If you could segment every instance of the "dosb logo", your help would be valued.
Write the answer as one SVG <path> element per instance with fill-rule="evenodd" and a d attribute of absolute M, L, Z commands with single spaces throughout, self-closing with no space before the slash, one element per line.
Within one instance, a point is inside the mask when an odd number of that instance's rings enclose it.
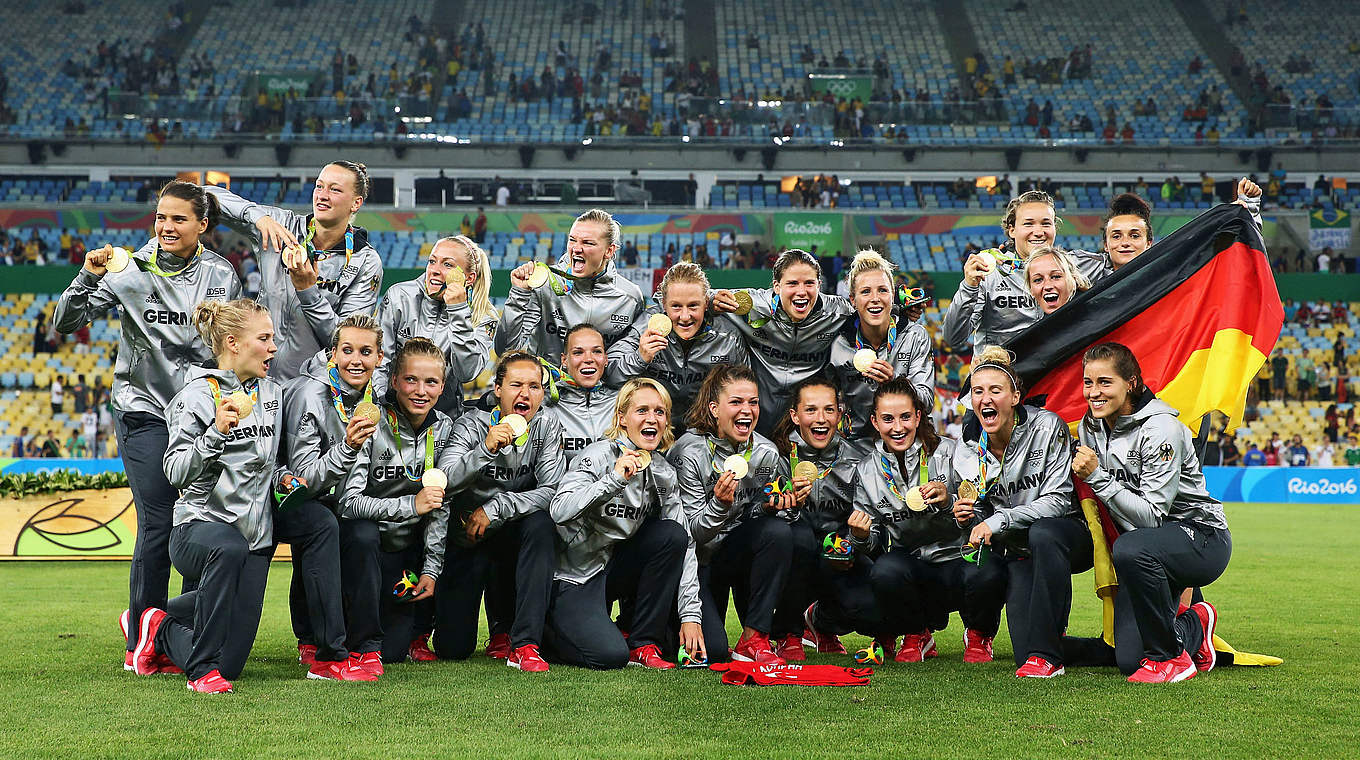
<path fill-rule="evenodd" d="M 1359 489 L 1353 478 L 1342 481 L 1333 481 L 1324 477 L 1312 482 L 1308 482 L 1301 478 L 1295 477 L 1289 480 L 1287 485 L 1288 491 L 1291 495 L 1355 495 Z"/>

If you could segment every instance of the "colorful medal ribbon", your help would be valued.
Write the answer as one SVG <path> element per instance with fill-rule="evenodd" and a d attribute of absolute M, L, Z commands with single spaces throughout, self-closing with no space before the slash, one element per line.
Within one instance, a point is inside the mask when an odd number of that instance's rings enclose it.
<path fill-rule="evenodd" d="M 194 252 L 186 259 L 184 267 L 172 272 L 168 272 L 160 268 L 156 261 L 160 248 L 158 240 L 150 258 L 144 262 L 133 258 L 139 269 L 150 272 L 164 278 L 168 278 L 186 271 L 201 255 L 205 249 L 201 241 Z"/>
<path fill-rule="evenodd" d="M 801 461 L 798 455 L 798 448 L 796 444 L 791 444 L 790 472 L 791 474 Z M 813 481 L 824 479 L 828 475 L 839 459 L 839 450 L 832 462 L 819 472 L 818 476 Z"/>
<path fill-rule="evenodd" d="M 725 471 L 716 460 L 717 456 L 716 448 L 713 442 L 712 438 L 708 438 L 707 442 L 714 471 L 720 474 Z M 748 445 L 745 452 L 739 452 L 749 464 L 753 454 L 754 437 L 748 440 Z"/>
<path fill-rule="evenodd" d="M 889 327 L 886 343 L 889 349 L 888 353 L 889 357 L 893 357 L 898 337 L 898 330 L 895 319 Z M 878 352 L 880 347 L 870 346 L 863 341 L 860 327 L 859 318 L 856 319 L 855 342 L 855 346 L 856 350 L 869 348 Z"/>
<path fill-rule="evenodd" d="M 890 458 L 885 454 L 880 454 L 878 463 L 880 472 L 893 495 L 902 503 L 906 505 L 906 499 L 903 493 L 898 489 L 896 479 L 892 472 Z M 923 447 L 918 451 L 919 471 L 919 479 L 918 486 L 923 485 L 929 481 L 928 468 L 928 458 Z"/>
<path fill-rule="evenodd" d="M 253 405 L 258 405 L 258 400 L 259 382 L 257 378 L 248 382 L 242 384 L 242 390 L 248 393 Z M 210 386 L 212 396 L 216 405 L 220 405 L 222 401 L 219 382 L 216 377 L 208 376 L 204 378 Z"/>
<path fill-rule="evenodd" d="M 332 361 L 327 363 L 328 381 L 334 406 L 342 422 L 349 424 L 349 416 L 344 407 L 342 391 L 342 381 L 339 376 L 338 366 Z M 360 402 L 372 402 L 372 387 L 370 382 L 365 388 L 363 396 Z"/>
<path fill-rule="evenodd" d="M 405 476 L 409 481 L 420 482 L 425 471 L 433 469 L 434 465 L 433 424 L 425 430 L 425 447 L 424 468 L 419 472 L 415 472 L 413 468 L 407 465 L 402 450 L 402 439 L 397 416 L 390 408 L 387 412 L 389 425 L 396 443 L 397 457 L 401 462 Z"/>
<path fill-rule="evenodd" d="M 491 411 L 490 425 L 494 426 L 500 422 L 503 415 L 499 405 Z M 516 438 L 514 442 L 516 446 L 523 446 L 529 439 L 530 432 L 527 427 L 523 434 Z"/>
<path fill-rule="evenodd" d="M 318 260 L 329 257 L 329 252 L 318 250 L 311 244 L 316 230 L 316 221 L 313 217 L 309 222 L 307 235 L 302 242 L 303 248 L 311 253 L 315 253 Z M 349 264 L 354 251 L 354 228 L 347 225 L 345 236 L 345 264 Z"/>

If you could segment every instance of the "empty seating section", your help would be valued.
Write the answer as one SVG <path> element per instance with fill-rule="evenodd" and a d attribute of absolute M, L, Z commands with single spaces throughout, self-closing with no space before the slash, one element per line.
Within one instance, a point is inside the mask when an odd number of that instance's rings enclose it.
<path fill-rule="evenodd" d="M 1243 106 L 1220 71 L 1208 63 L 1199 74 L 1188 74 L 1189 64 L 1197 55 L 1208 60 L 1195 38 L 1180 20 L 1172 0 L 1152 0 L 1139 4 L 1135 12 L 1111 14 L 1110 5 L 1082 0 L 1053 0 L 1033 4 L 1024 12 L 1006 12 L 1014 0 L 970 0 L 967 5 L 977 39 L 985 41 L 984 52 L 992 71 L 999 75 L 1006 55 L 1010 55 L 1016 66 L 1016 85 L 1004 88 L 1012 125 L 1022 125 L 1030 99 L 1041 108 L 1051 99 L 1054 107 L 1053 137 L 1071 138 L 1066 126 L 1073 116 L 1088 116 L 1096 132 L 1076 135 L 1091 142 L 1100 139 L 1108 105 L 1114 105 L 1116 130 L 1131 122 L 1137 144 L 1189 143 L 1194 141 L 1196 125 L 1182 120 L 1183 110 L 1203 91 L 1216 86 L 1223 95 L 1223 114 L 1209 117 L 1209 124 L 1217 124 L 1223 145 L 1242 141 Z M 1068 79 L 1059 84 L 1044 84 L 1020 75 L 1024 59 L 1066 58 L 1072 49 L 1093 45 L 1092 73 L 1084 79 Z M 1157 116 L 1134 116 L 1134 102 L 1144 102 L 1153 97 L 1158 109 Z M 1038 130 L 1029 126 L 1029 137 Z"/>
<path fill-rule="evenodd" d="M 1246 10 L 1245 20 L 1223 27 L 1227 38 L 1242 49 L 1249 69 L 1259 63 L 1263 65 L 1271 87 L 1282 85 L 1296 106 L 1306 99 L 1311 107 L 1320 95 L 1326 94 L 1336 108 L 1360 108 L 1357 73 L 1360 68 L 1360 55 L 1348 53 L 1348 46 L 1360 39 L 1360 5 L 1350 0 L 1313 0 L 1299 4 L 1268 2 L 1264 0 L 1242 0 L 1232 5 Z M 1311 70 L 1297 73 L 1286 72 L 1286 63 L 1299 54 L 1311 61 Z"/>

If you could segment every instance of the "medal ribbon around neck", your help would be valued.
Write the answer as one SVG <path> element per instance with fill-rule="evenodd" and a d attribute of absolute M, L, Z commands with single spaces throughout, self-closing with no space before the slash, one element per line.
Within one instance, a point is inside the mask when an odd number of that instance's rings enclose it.
<path fill-rule="evenodd" d="M 420 482 L 425 471 L 432 470 L 434 466 L 433 425 L 427 428 L 425 434 L 425 445 L 424 468 L 420 473 L 413 472 L 413 468 L 407 465 L 402 450 L 402 438 L 396 413 L 389 409 L 387 412 L 389 425 L 396 443 L 397 457 L 401 462 L 404 474 L 407 479 L 414 482 Z"/>
<path fill-rule="evenodd" d="M 895 353 L 895 349 L 898 338 L 898 330 L 896 322 L 890 322 L 886 343 L 889 349 L 888 354 L 890 357 Z M 856 320 L 855 341 L 855 349 L 860 349 L 869 348 L 877 353 L 879 349 L 869 345 L 864 342 L 862 336 L 863 334 L 860 328 L 859 319 Z"/>
<path fill-rule="evenodd" d="M 341 381 L 338 368 L 332 360 L 327 364 L 328 382 L 334 406 L 342 422 L 349 424 L 349 416 L 344 407 Z M 359 403 L 372 402 L 372 389 L 371 382 L 365 387 L 362 399 Z"/>
<path fill-rule="evenodd" d="M 158 240 L 149 259 L 144 262 L 133 258 L 134 263 L 143 271 L 150 272 L 163 278 L 170 278 L 187 270 L 201 255 L 205 249 L 203 244 L 199 242 L 195 251 L 185 261 L 185 266 L 172 272 L 168 272 L 160 268 L 156 261 L 157 256 L 161 249 Z"/>
<path fill-rule="evenodd" d="M 717 460 L 717 454 L 716 447 L 710 437 L 707 442 L 714 471 L 720 474 L 725 471 L 719 464 Z M 748 444 L 745 452 L 739 452 L 749 464 L 753 453 L 754 437 L 748 439 Z"/>
<path fill-rule="evenodd" d="M 492 409 L 490 423 L 492 427 L 499 424 L 502 418 L 502 411 L 498 405 L 493 411 Z M 523 434 L 516 438 L 514 442 L 516 446 L 522 446 L 528 441 L 530 433 L 528 427 Z"/>
<path fill-rule="evenodd" d="M 978 458 L 978 470 L 979 474 L 978 493 L 979 501 L 986 496 L 991 484 L 988 479 L 987 453 L 989 449 L 989 438 L 986 430 L 982 430 L 979 439 L 976 450 Z M 1005 452 L 1003 451 L 1000 461 L 1000 465 L 1004 470 Z"/>
<path fill-rule="evenodd" d="M 813 478 L 814 482 L 825 478 L 831 471 L 839 459 L 839 450 L 832 462 L 820 471 L 816 478 Z M 798 448 L 796 444 L 791 444 L 790 469 L 791 474 L 801 461 L 798 455 Z"/>
<path fill-rule="evenodd" d="M 902 503 L 906 505 L 906 497 L 897 486 L 897 482 L 892 470 L 891 461 L 886 454 L 880 454 L 878 462 L 880 473 L 894 496 Z M 917 486 L 923 485 L 929 481 L 928 466 L 928 459 L 923 446 L 918 453 L 919 465 L 919 480 Z"/>
<path fill-rule="evenodd" d="M 318 254 L 317 259 L 322 258 L 322 254 L 326 254 L 329 252 L 317 250 L 312 243 L 317 226 L 314 216 L 309 222 L 307 235 L 301 243 L 304 249 L 310 252 Z M 354 251 L 354 229 L 352 225 L 347 225 L 345 236 L 345 262 L 347 266 L 350 262 Z"/>

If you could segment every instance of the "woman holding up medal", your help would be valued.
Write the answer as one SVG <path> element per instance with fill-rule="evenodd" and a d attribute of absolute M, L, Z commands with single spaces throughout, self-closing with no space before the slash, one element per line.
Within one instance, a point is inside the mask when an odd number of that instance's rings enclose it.
<path fill-rule="evenodd" d="M 281 385 L 265 376 L 276 349 L 269 312 L 252 300 L 224 302 L 207 301 L 194 308 L 193 322 L 216 357 L 216 368 L 191 367 L 186 384 L 168 405 L 169 442 L 163 467 L 168 481 L 179 490 L 170 542 L 170 555 L 176 569 L 198 589 L 170 600 L 165 610 L 149 606 L 140 617 L 134 667 L 139 676 L 162 671 L 171 664 L 187 673 L 189 689 L 203 693 L 232 692 L 232 681 L 240 675 L 257 633 L 273 546 L 271 500 L 275 492 L 285 492 L 299 485 L 297 478 L 276 464 Z"/>
<path fill-rule="evenodd" d="M 369 243 L 367 230 L 353 225 L 353 218 L 368 197 L 371 182 L 365 165 L 340 159 L 323 167 L 316 179 L 312 197 L 312 213 L 304 216 L 283 208 L 260 205 L 217 187 L 203 188 L 219 200 L 225 220 L 255 240 L 263 286 L 257 299 L 269 309 L 278 329 L 279 359 L 271 369 L 273 377 L 286 380 L 297 376 L 302 364 L 330 343 L 339 320 L 353 313 L 373 314 L 381 284 L 384 268 L 377 252 Z"/>
<path fill-rule="evenodd" d="M 121 314 L 119 344 L 112 391 L 112 402 L 118 446 L 134 497 L 138 528 L 129 575 L 129 608 L 119 620 L 127 636 L 124 669 L 134 670 L 132 654 L 138 643 L 137 623 L 147 607 L 165 608 L 171 568 L 169 547 L 174 507 L 179 494 L 166 478 L 163 467 L 168 440 L 167 408 L 171 399 L 183 388 L 188 370 L 214 355 L 188 317 L 201 302 L 234 300 L 241 295 L 241 283 L 230 263 L 202 246 L 201 237 L 218 224 L 217 200 L 194 184 L 176 180 L 167 184 L 159 195 L 155 215 L 155 238 L 134 254 L 108 245 L 86 252 L 84 264 L 59 300 L 53 318 L 55 329 L 68 335 L 115 309 Z"/>
<path fill-rule="evenodd" d="M 961 555 L 962 531 L 950 513 L 951 498 L 946 485 L 956 453 L 955 442 L 939 437 L 915 385 L 901 376 L 878 387 L 874 395 L 872 420 L 879 437 L 873 452 L 858 465 L 855 510 L 849 518 L 851 541 L 857 550 L 874 557 L 870 580 L 887 638 L 877 637 L 889 657 L 898 632 L 905 634 L 894 659 L 899 662 L 920 662 L 938 655 L 932 632 L 946 626 L 950 610 L 958 610 L 965 626 L 963 661 L 970 663 L 990 662 L 1005 593 L 1006 576 L 1002 562 L 967 562 Z"/>
<path fill-rule="evenodd" d="M 576 218 L 568 235 L 567 250 L 553 268 L 540 262 L 528 262 L 511 271 L 511 287 L 496 331 L 495 348 L 499 354 L 515 348 L 539 355 L 554 367 L 561 362 L 567 330 L 577 324 L 590 323 L 600 330 L 607 347 L 622 338 L 643 311 L 644 299 L 640 289 L 629 280 L 616 274 L 614 260 L 621 238 L 621 227 L 607 211 L 593 208 Z"/>
<path fill-rule="evenodd" d="M 875 431 L 869 423 L 874 392 L 878 385 L 898 376 L 907 376 L 915 385 L 928 413 L 935 408 L 935 365 L 931 338 L 924 327 L 906 318 L 906 307 L 924 304 L 924 292 L 908 296 L 909 304 L 902 304 L 901 315 L 894 306 L 898 298 L 894 291 L 892 264 L 874 251 L 866 250 L 855 255 L 847 275 L 852 303 L 857 316 L 832 343 L 830 365 L 844 397 L 851 437 L 873 440 Z"/>
<path fill-rule="evenodd" d="M 378 307 L 378 321 L 382 329 L 384 356 L 394 357 L 407 339 L 416 336 L 428 338 L 444 351 L 448 374 L 444 392 L 435 408 L 454 419 L 463 413 L 463 384 L 476 378 L 487 367 L 497 316 L 489 298 L 491 271 L 486 253 L 469 238 L 460 235 L 440 239 L 431 249 L 424 274 L 415 280 L 394 285 L 384 295 Z M 381 365 L 373 377 L 374 391 L 381 397 L 387 390 L 389 367 Z"/>
<path fill-rule="evenodd" d="M 631 662 L 654 670 L 675 668 L 660 654 L 672 608 L 680 620 L 680 646 L 699 660 L 706 660 L 695 544 L 687 528 L 674 468 L 660 453 L 672 443 L 668 393 L 655 379 L 643 378 L 628 381 L 619 392 L 607 438 L 589 445 L 572 463 L 549 507 L 561 541 L 543 647 L 550 660 L 596 669 L 619 668 Z M 626 638 L 608 615 L 611 602 L 622 597 L 632 599 Z"/>
<path fill-rule="evenodd" d="M 492 410 L 470 409 L 456 422 L 450 449 L 453 464 L 446 468 L 452 513 L 458 518 L 449 540 L 442 594 L 436 599 L 433 651 L 441 658 L 466 659 L 476 646 L 480 605 L 492 572 L 507 582 L 513 577 L 515 600 L 512 620 L 497 620 L 510 625 L 507 642 L 493 641 L 492 653 L 505 652 L 507 665 L 529 673 L 549 670 L 541 655 L 544 623 L 552 593 L 556 530 L 547 508 L 567 466 L 562 446 L 563 427 L 552 415 L 540 413 L 545 391 L 546 370 L 537 357 L 522 351 L 511 351 L 499 357 L 492 394 L 498 403 Z"/>
<path fill-rule="evenodd" d="M 769 440 L 755 432 L 761 405 L 755 374 L 748 368 L 720 364 L 712 369 L 697 393 L 689 418 L 690 431 L 680 438 L 666 455 L 678 473 L 678 483 L 688 525 L 699 551 L 703 636 L 710 659 L 727 662 L 729 649 L 724 623 L 728 592 L 733 589 L 744 590 L 745 604 L 737 607 L 744 631 L 732 653 L 730 658 L 762 664 L 785 664 L 772 650 L 769 637 L 774 625 L 774 612 L 788 577 L 792 556 L 791 522 L 796 504 L 793 490 L 777 488 L 790 475 L 787 462 Z"/>
<path fill-rule="evenodd" d="M 275 520 L 275 539 L 292 544 L 293 572 L 289 599 L 294 631 L 298 640 L 299 661 L 320 677 L 344 677 L 348 673 L 339 667 L 353 656 L 360 666 L 375 674 L 381 672 L 381 637 L 370 631 L 345 631 L 343 593 L 360 585 L 381 586 L 380 577 L 356 578 L 354 572 L 365 568 L 341 562 L 341 554 L 350 558 L 354 521 L 337 521 L 343 483 L 356 464 L 361 447 L 377 430 L 381 412 L 374 402 L 370 380 L 382 357 L 382 330 L 371 316 L 356 314 L 341 320 L 329 352 L 320 352 L 302 366 L 302 375 L 288 384 L 284 394 L 285 425 L 282 454 L 292 471 L 308 484 L 299 496 L 304 502 L 280 507 Z"/>
<path fill-rule="evenodd" d="M 773 266 L 773 288 L 737 291 L 719 290 L 714 293 L 713 308 L 724 315 L 723 322 L 743 336 L 750 353 L 753 369 L 761 389 L 761 433 L 768 434 L 787 407 L 789 392 L 793 385 L 823 369 L 828 363 L 832 341 L 840 330 L 855 317 L 855 310 L 845 298 L 821 293 L 821 269 L 816 257 L 805 251 L 794 249 L 782 253 Z"/>
<path fill-rule="evenodd" d="M 347 538 L 340 561 L 356 584 L 345 589 L 349 603 L 347 624 L 352 640 L 378 646 L 382 662 L 364 658 L 364 667 L 375 676 L 382 674 L 382 663 L 403 662 L 416 642 L 422 644 L 428 634 L 420 621 L 428 618 L 417 608 L 433 596 L 444 562 L 447 510 L 442 507 L 447 479 L 443 471 L 454 459 L 449 444 L 454 422 L 434 407 L 443 390 L 446 373 L 443 351 L 427 338 L 409 338 L 394 358 L 391 386 L 381 406 L 381 420 L 375 433 L 362 445 L 345 481 L 340 502 L 341 531 Z M 393 585 L 418 572 L 418 580 L 402 594 L 392 593 Z"/>
<path fill-rule="evenodd" d="M 609 347 L 607 379 L 611 385 L 621 385 L 634 376 L 658 379 L 669 391 L 673 404 L 672 422 L 681 433 L 692 401 L 704 377 L 717 364 L 749 365 L 750 359 L 743 339 L 725 326 L 717 330 L 714 313 L 709 306 L 709 282 L 703 269 L 691 262 L 681 262 L 671 267 L 662 279 L 657 296 L 659 305 L 651 307 L 641 316 L 627 335 Z"/>
<path fill-rule="evenodd" d="M 806 614 L 815 599 L 827 600 L 821 606 L 824 612 L 843 605 L 854 608 L 867 599 L 867 585 L 858 597 L 847 584 L 847 562 L 836 560 L 822 561 L 821 554 L 829 534 L 843 534 L 851 510 L 856 466 L 870 451 L 862 443 L 844 438 L 839 432 L 843 407 L 835 384 L 820 373 L 799 383 L 793 390 L 790 406 L 774 429 L 774 443 L 789 463 L 792 487 L 799 505 L 798 518 L 791 525 L 794 541 L 793 573 L 775 616 L 777 653 L 787 660 L 804 660 L 803 644 L 807 644 L 824 653 L 846 653 L 835 634 L 807 625 Z"/>
<path fill-rule="evenodd" d="M 954 517 L 967 532 L 967 542 L 975 551 L 988 544 L 992 563 L 1004 557 L 1008 578 L 1006 613 L 1019 677 L 1030 676 L 1028 660 L 1039 645 L 1030 639 L 1033 621 L 1067 620 L 1063 599 L 1070 606 L 1070 575 L 1090 568 L 1090 534 L 1073 509 L 1070 471 L 1071 437 L 1065 423 L 1051 411 L 1021 404 L 1022 388 L 1010 367 L 1011 357 L 1005 349 L 993 346 L 984 348 L 965 383 L 977 418 L 967 424 L 953 455 L 950 486 L 958 495 L 953 507 Z M 1066 555 L 1047 551 L 1043 544 L 1056 539 L 1075 545 L 1084 542 L 1088 552 L 1085 567 L 1069 566 Z M 1046 677 L 1062 674 L 1061 669 L 1038 676 Z"/>

